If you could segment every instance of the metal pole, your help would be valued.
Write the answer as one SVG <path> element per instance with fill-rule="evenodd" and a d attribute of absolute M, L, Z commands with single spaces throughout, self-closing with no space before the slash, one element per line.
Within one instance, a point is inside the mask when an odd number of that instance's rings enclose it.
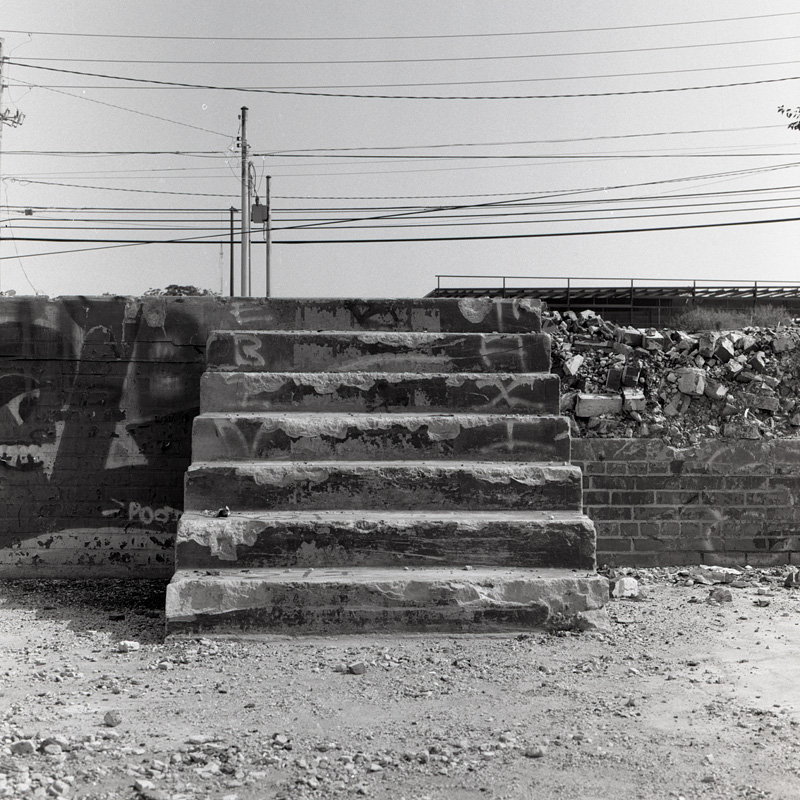
<path fill-rule="evenodd" d="M 250 228 L 250 190 L 248 162 L 248 147 L 246 135 L 247 107 L 241 107 L 241 247 L 240 290 L 241 296 L 249 296 L 249 275 L 250 271 L 249 258 Z"/>
<path fill-rule="evenodd" d="M 234 216 L 236 209 L 232 205 L 229 210 L 230 214 L 230 295 L 231 297 L 235 296 L 235 270 L 234 247 Z"/>
<path fill-rule="evenodd" d="M 265 238 L 265 248 L 266 252 L 265 259 L 265 298 L 271 297 L 271 212 L 270 189 L 271 176 L 266 176 L 266 213 Z"/>
<path fill-rule="evenodd" d="M 634 321 L 634 281 L 632 278 L 630 281 L 630 324 L 633 325 Z"/>
<path fill-rule="evenodd" d="M 3 119 L 2 96 L 4 85 L 3 67 L 4 61 L 3 51 L 4 39 L 0 38 L 0 156 L 2 152 L 2 139 Z M 2 200 L 2 170 L 0 170 L 0 203 Z M 2 272 L 0 269 L 0 290 L 2 290 Z M 2 239 L 1 234 L 0 239 Z"/>

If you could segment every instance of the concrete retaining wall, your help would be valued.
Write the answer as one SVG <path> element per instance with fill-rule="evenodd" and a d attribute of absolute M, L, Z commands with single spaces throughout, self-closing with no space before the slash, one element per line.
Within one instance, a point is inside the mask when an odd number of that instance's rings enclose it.
<path fill-rule="evenodd" d="M 598 564 L 644 566 L 678 564 L 751 565 L 800 564 L 800 439 L 761 441 L 708 442 L 688 449 L 674 449 L 657 440 L 588 439 L 572 441 L 572 462 L 584 469 L 584 510 L 595 523 L 598 537 Z"/>
<path fill-rule="evenodd" d="M 505 306 L 490 300 L 275 300 L 201 297 L 149 298 L 111 297 L 0 297 L 0 577 L 129 575 L 139 577 L 172 574 L 174 536 L 183 505 L 183 479 L 190 462 L 191 425 L 199 406 L 200 381 L 209 331 L 223 329 L 354 329 L 370 331 L 489 331 L 526 332 L 539 329 L 538 303 L 529 300 Z"/>

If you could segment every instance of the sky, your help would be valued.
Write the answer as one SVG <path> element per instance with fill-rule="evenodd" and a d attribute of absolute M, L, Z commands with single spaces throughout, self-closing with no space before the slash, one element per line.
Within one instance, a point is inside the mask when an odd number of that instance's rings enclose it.
<path fill-rule="evenodd" d="M 28 294 L 134 294 L 176 283 L 230 294 L 230 208 L 241 206 L 240 108 L 246 106 L 254 188 L 263 204 L 269 175 L 272 228 L 270 295 L 284 297 L 415 297 L 441 286 L 496 286 L 504 275 L 509 285 L 582 282 L 796 281 L 800 218 L 800 133 L 790 130 L 778 106 L 800 107 L 800 12 L 793 0 L 674 1 L 670 3 L 486 0 L 376 2 L 163 0 L 2 0 L 3 87 L 0 109 L 25 115 L 21 125 L 4 125 L 0 145 L 0 290 Z M 266 293 L 264 226 L 252 226 L 252 294 Z M 234 292 L 241 294 L 237 243 Z"/>

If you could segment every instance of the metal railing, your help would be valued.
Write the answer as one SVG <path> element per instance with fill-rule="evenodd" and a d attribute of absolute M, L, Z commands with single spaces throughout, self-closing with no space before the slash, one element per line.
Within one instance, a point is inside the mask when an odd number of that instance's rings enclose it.
<path fill-rule="evenodd" d="M 646 278 L 571 276 L 522 276 L 455 274 L 436 274 L 437 292 L 442 290 L 442 279 L 479 280 L 487 280 L 500 281 L 499 289 L 504 292 L 510 289 L 509 281 L 533 281 L 539 283 L 538 288 L 558 288 L 562 286 L 569 292 L 572 288 L 584 284 L 583 288 L 608 289 L 625 287 L 635 291 L 637 284 L 658 284 L 664 288 L 689 291 L 694 295 L 698 294 L 698 290 L 721 290 L 748 289 L 754 297 L 767 293 L 782 291 L 791 292 L 791 296 L 800 296 L 800 282 L 784 281 L 749 281 L 732 279 L 724 282 L 708 279 Z M 544 286 L 540 284 L 550 281 L 561 282 L 553 286 Z M 451 288 L 480 289 L 482 287 L 463 286 Z"/>
<path fill-rule="evenodd" d="M 581 305 L 603 309 L 610 313 L 623 314 L 633 319 L 635 314 L 656 314 L 659 323 L 663 312 L 674 310 L 681 303 L 710 302 L 731 307 L 757 306 L 759 302 L 789 300 L 800 301 L 800 282 L 760 280 L 756 281 L 732 280 L 724 282 L 707 279 L 601 277 L 531 276 L 436 274 L 437 288 L 430 294 L 437 296 L 467 296 L 474 297 L 482 294 L 502 297 L 526 295 L 537 296 L 553 307 L 566 308 Z M 442 286 L 442 280 L 463 282 L 454 286 Z M 477 281 L 493 281 L 492 286 L 475 285 Z"/>

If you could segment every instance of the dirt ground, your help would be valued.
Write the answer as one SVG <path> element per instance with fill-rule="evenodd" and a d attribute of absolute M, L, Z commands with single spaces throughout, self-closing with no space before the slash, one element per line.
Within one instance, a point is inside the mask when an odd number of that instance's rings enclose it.
<path fill-rule="evenodd" d="M 423 635 L 367 635 L 343 638 L 163 640 L 163 583 L 139 581 L 2 581 L 0 589 L 0 797 L 164 800 L 361 797 L 398 799 L 551 798 L 622 800 L 629 798 L 800 798 L 800 659 L 799 654 L 800 590 L 784 588 L 780 572 L 748 571 L 728 602 L 707 602 L 712 586 L 694 583 L 684 570 L 636 571 L 647 597 L 610 603 L 611 633 L 527 633 L 485 636 Z"/>

